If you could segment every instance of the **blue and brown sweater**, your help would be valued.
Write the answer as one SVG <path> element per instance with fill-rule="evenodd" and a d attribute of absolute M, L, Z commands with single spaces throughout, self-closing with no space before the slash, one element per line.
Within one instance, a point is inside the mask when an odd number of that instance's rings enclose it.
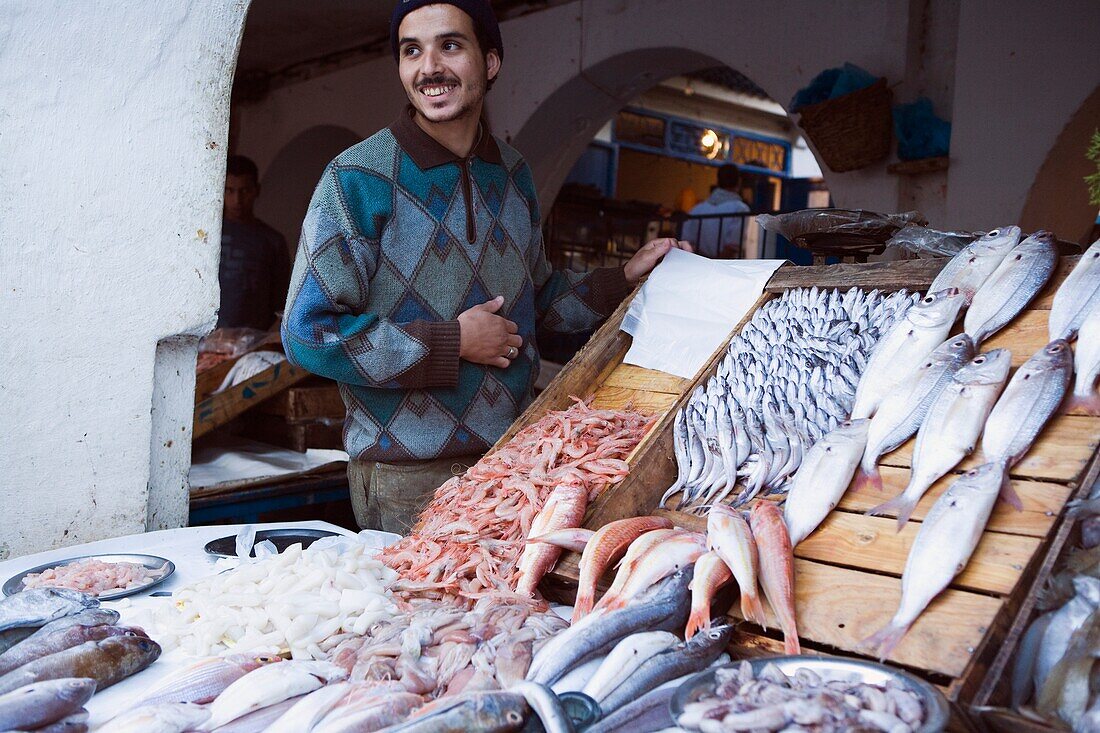
<path fill-rule="evenodd" d="M 604 268 L 585 274 L 553 271 L 545 258 L 536 193 L 529 168 L 516 150 L 485 133 L 467 159 L 458 158 L 419 128 L 408 112 L 392 125 L 340 154 L 326 169 L 316 189 L 304 221 L 282 327 L 283 342 L 290 362 L 338 382 L 347 410 L 343 439 L 352 458 L 390 462 L 431 459 L 482 452 L 493 444 L 531 400 L 540 360 L 534 336 L 541 330 L 565 333 L 590 329 L 613 311 L 630 289 L 621 268 Z M 517 323 L 525 344 L 507 370 L 460 360 L 458 314 L 499 295 L 505 296 L 499 314 Z"/>

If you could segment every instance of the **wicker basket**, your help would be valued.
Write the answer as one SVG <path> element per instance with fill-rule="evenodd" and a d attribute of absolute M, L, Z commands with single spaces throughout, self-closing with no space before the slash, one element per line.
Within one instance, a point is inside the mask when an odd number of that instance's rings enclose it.
<path fill-rule="evenodd" d="M 804 107 L 800 111 L 799 125 L 813 144 L 827 167 L 836 173 L 858 169 L 886 158 L 889 154 L 892 131 L 891 105 L 892 95 L 885 79 L 881 78 L 871 86 L 840 97 Z"/>

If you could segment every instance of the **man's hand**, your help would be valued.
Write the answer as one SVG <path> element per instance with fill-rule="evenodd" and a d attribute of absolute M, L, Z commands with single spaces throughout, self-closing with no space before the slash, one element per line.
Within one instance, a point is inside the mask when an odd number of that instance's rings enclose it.
<path fill-rule="evenodd" d="M 628 282 L 633 285 L 650 272 L 671 249 L 679 249 L 689 252 L 693 251 L 691 244 L 686 241 L 677 240 L 673 238 L 662 238 L 650 241 L 640 249 L 636 253 L 626 264 L 624 268 L 624 273 Z"/>
<path fill-rule="evenodd" d="M 507 368 L 518 355 L 524 341 L 518 334 L 517 324 L 496 314 L 505 301 L 502 295 L 494 299 L 466 310 L 457 317 L 460 327 L 460 357 L 470 362 L 503 368 Z"/>

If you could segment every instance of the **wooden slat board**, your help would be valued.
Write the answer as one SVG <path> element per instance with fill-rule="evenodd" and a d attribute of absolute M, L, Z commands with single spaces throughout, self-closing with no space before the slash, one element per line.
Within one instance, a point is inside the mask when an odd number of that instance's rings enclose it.
<path fill-rule="evenodd" d="M 225 391 L 211 396 L 196 405 L 194 415 L 194 438 L 198 438 L 228 422 L 239 415 L 309 376 L 309 372 L 295 367 L 288 362 L 282 362 L 267 369 L 248 380 Z"/>

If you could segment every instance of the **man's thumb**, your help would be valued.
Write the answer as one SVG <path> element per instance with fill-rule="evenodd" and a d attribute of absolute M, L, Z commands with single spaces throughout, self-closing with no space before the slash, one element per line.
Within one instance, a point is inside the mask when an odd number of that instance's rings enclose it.
<path fill-rule="evenodd" d="M 503 304 L 504 300 L 503 296 L 498 296 L 483 304 L 483 307 L 487 312 L 494 313 L 500 309 Z"/>

